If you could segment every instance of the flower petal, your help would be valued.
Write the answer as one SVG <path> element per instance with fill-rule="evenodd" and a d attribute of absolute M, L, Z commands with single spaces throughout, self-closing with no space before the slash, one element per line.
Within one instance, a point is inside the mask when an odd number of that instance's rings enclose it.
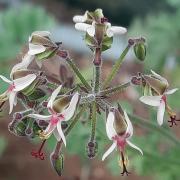
<path fill-rule="evenodd" d="M 21 78 L 16 79 L 13 81 L 15 86 L 14 92 L 15 91 L 20 91 L 24 89 L 30 85 L 36 78 L 36 75 L 34 74 L 30 74 L 26 76 Z"/>
<path fill-rule="evenodd" d="M 15 99 L 17 92 L 12 91 L 9 95 L 9 102 L 10 110 L 9 108 L 9 113 L 10 115 L 13 109 L 13 107 L 15 100 Z"/>
<path fill-rule="evenodd" d="M 51 119 L 51 115 L 47 115 L 33 114 L 29 114 L 28 117 L 35 118 L 36 119 L 43 120 L 47 121 Z"/>
<path fill-rule="evenodd" d="M 39 54 L 45 51 L 47 49 L 42 45 L 37 45 L 30 43 L 29 44 L 29 49 L 28 54 L 30 55 L 34 55 Z"/>
<path fill-rule="evenodd" d="M 160 101 L 160 104 L 158 108 L 157 117 L 158 124 L 161 126 L 163 124 L 163 120 L 165 111 L 165 103 L 163 99 Z"/>
<path fill-rule="evenodd" d="M 169 84 L 167 80 L 163 77 L 152 70 L 151 69 L 151 73 L 157 78 L 162 81 L 163 81 L 168 85 Z"/>
<path fill-rule="evenodd" d="M 126 141 L 128 145 L 137 150 L 143 155 L 143 151 L 138 147 L 129 141 L 128 140 Z"/>
<path fill-rule="evenodd" d="M 60 136 L 58 131 L 56 127 L 53 132 L 54 135 L 57 141 L 60 141 L 61 140 L 61 136 Z"/>
<path fill-rule="evenodd" d="M 89 27 L 90 29 L 91 25 L 84 23 L 76 23 L 75 25 L 75 29 L 79 30 L 80 31 L 85 31 L 86 32 Z"/>
<path fill-rule="evenodd" d="M 84 15 L 77 15 L 73 17 L 73 21 L 76 23 L 82 23 L 86 21 L 87 19 L 87 10 Z"/>
<path fill-rule="evenodd" d="M 144 103 L 151 106 L 159 106 L 160 102 L 162 96 L 142 96 L 142 98 L 141 96 L 139 100 Z"/>
<path fill-rule="evenodd" d="M 116 147 L 116 142 L 114 142 L 110 147 L 104 154 L 102 158 L 102 161 L 104 161 L 109 154 L 111 154 Z"/>
<path fill-rule="evenodd" d="M 52 108 L 53 104 L 54 101 L 60 91 L 62 87 L 62 85 L 59 86 L 59 87 L 54 90 L 47 105 L 48 108 Z"/>
<path fill-rule="evenodd" d="M 87 28 L 87 32 L 92 38 L 95 34 L 95 23 L 94 23 L 89 27 Z"/>
<path fill-rule="evenodd" d="M 4 81 L 10 84 L 13 82 L 5 77 L 6 76 L 0 75 L 0 78 Z"/>
<path fill-rule="evenodd" d="M 125 119 L 127 123 L 127 127 L 126 134 L 129 134 L 130 135 L 129 138 L 133 135 L 133 127 L 131 122 L 125 110 L 124 113 Z"/>
<path fill-rule="evenodd" d="M 14 66 L 11 71 L 10 76 L 12 78 L 14 72 L 20 69 L 27 69 L 27 68 L 32 61 L 33 61 L 34 57 L 35 56 L 27 54 L 23 57 L 22 62 L 19 63 Z"/>
<path fill-rule="evenodd" d="M 169 95 L 174 93 L 179 89 L 177 88 L 169 90 L 168 91 L 163 94 L 165 94 Z"/>
<path fill-rule="evenodd" d="M 119 34 L 117 35 L 125 34 L 127 31 L 127 29 L 123 27 L 117 26 L 112 26 L 106 30 L 113 32 L 111 33 L 115 34 Z M 108 34 L 107 33 L 107 35 L 108 35 Z"/>
<path fill-rule="evenodd" d="M 66 141 L 63 131 L 62 130 L 61 123 L 60 120 L 57 124 L 57 129 L 60 136 L 61 137 L 64 144 L 66 147 Z"/>
<path fill-rule="evenodd" d="M 65 121 L 66 121 L 70 120 L 73 116 L 76 109 L 77 104 L 79 99 L 79 95 L 77 91 L 73 96 L 68 107 L 62 112 L 63 117 L 64 115 Z"/>
<path fill-rule="evenodd" d="M 112 140 L 112 137 L 116 135 L 117 135 L 117 134 L 114 128 L 114 123 L 115 117 L 114 113 L 110 111 L 107 118 L 106 125 L 106 132 L 109 139 Z"/>
<path fill-rule="evenodd" d="M 56 128 L 56 125 L 51 123 L 52 122 L 50 122 L 46 129 L 45 129 L 43 133 L 45 136 L 45 138 L 48 138 L 53 132 Z"/>

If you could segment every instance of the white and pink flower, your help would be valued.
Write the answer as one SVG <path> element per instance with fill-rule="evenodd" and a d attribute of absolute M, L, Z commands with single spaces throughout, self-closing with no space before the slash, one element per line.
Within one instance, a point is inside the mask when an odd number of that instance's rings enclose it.
<path fill-rule="evenodd" d="M 126 131 L 125 133 L 121 135 L 117 134 L 117 133 L 114 127 L 115 116 L 114 112 L 110 111 L 108 115 L 106 125 L 106 130 L 108 138 L 113 141 L 113 143 L 110 147 L 104 154 L 102 158 L 103 162 L 105 160 L 108 155 L 109 155 L 116 149 L 120 151 L 120 153 L 123 153 L 125 149 L 126 145 L 128 145 L 137 150 L 143 155 L 143 153 L 141 149 L 132 143 L 131 144 L 130 140 L 133 134 L 133 127 L 129 118 L 125 110 L 124 112 L 124 116 L 126 121 L 127 127 Z"/>
<path fill-rule="evenodd" d="M 45 130 L 41 133 L 42 137 L 42 138 L 46 139 L 53 133 L 57 140 L 58 141 L 62 140 L 63 141 L 65 146 L 66 146 L 66 141 L 61 125 L 62 121 L 66 121 L 70 120 L 73 116 L 75 112 L 79 98 L 79 94 L 77 93 L 74 94 L 68 106 L 60 113 L 55 112 L 53 109 L 53 103 L 55 100 L 57 96 L 60 91 L 62 86 L 61 85 L 56 89 L 55 89 L 51 96 L 49 101 L 47 105 L 48 110 L 50 114 L 51 115 L 45 115 L 33 114 L 27 115 L 30 117 L 42 120 L 48 121 L 49 123 L 49 124 Z"/>
<path fill-rule="evenodd" d="M 167 103 L 167 95 L 169 95 L 175 93 L 178 89 L 179 88 L 174 88 L 176 89 L 168 90 L 166 89 L 164 93 L 160 95 L 155 96 L 151 95 L 153 96 L 144 96 L 140 97 L 140 101 L 144 103 L 145 104 L 152 106 L 154 106 L 158 108 L 157 113 L 157 121 L 160 126 L 163 124 L 164 115 L 166 108 L 167 108 L 169 112 L 169 109 Z M 153 75 L 159 79 L 160 79 L 168 84 L 167 80 L 166 79 L 162 77 L 158 74 L 153 71 L 151 71 Z"/>
<path fill-rule="evenodd" d="M 11 113 L 13 109 L 13 105 L 16 105 L 17 103 L 17 94 L 20 90 L 21 91 L 26 88 L 36 79 L 36 75 L 34 74 L 30 74 L 26 76 L 21 78 L 18 78 L 14 80 L 10 80 L 5 77 L 1 75 L 0 76 L 1 79 L 9 84 L 9 86 L 6 92 L 6 94 L 9 99 L 9 104 L 10 108 L 9 110 L 9 114 Z"/>

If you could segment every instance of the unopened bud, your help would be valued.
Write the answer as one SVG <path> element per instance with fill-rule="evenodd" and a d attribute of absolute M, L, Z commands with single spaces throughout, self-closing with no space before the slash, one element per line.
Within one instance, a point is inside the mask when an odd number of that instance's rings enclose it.
<path fill-rule="evenodd" d="M 145 46 L 144 42 L 141 42 L 134 45 L 134 52 L 136 56 L 140 61 L 144 61 L 146 56 L 146 44 Z"/>
<path fill-rule="evenodd" d="M 91 141 L 87 144 L 86 148 L 88 157 L 91 159 L 95 157 L 98 151 L 98 146 L 97 142 L 93 142 Z"/>
<path fill-rule="evenodd" d="M 59 176 L 63 175 L 62 174 L 62 173 L 64 166 L 64 158 L 63 154 L 57 155 L 53 153 L 53 154 L 50 155 L 50 160 L 53 167 Z"/>

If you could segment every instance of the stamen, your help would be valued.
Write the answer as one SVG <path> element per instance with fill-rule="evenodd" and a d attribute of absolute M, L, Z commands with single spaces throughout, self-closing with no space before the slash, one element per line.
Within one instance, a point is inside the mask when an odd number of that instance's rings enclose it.
<path fill-rule="evenodd" d="M 127 159 L 126 160 L 122 151 L 121 152 L 121 161 L 123 170 L 121 174 L 123 177 L 125 173 L 127 176 L 131 173 L 129 171 L 128 173 L 127 167 L 126 169 Z"/>
<path fill-rule="evenodd" d="M 176 117 L 176 115 L 171 115 L 170 118 L 172 120 L 167 121 L 170 123 L 169 127 L 173 127 L 174 125 L 177 126 L 177 121 L 180 121 L 180 119 L 177 120 Z"/>
<path fill-rule="evenodd" d="M 42 143 L 38 151 L 34 151 L 34 149 L 31 153 L 31 155 L 36 158 L 40 158 L 38 159 L 43 160 L 45 159 L 44 154 L 42 151 L 43 148 L 45 144 L 46 140 L 46 138 Z"/>

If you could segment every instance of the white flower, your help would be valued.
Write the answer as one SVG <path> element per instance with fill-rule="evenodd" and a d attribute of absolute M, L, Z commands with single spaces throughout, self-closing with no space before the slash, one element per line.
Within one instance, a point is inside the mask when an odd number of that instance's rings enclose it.
<path fill-rule="evenodd" d="M 148 105 L 158 107 L 157 116 L 157 121 L 160 126 L 163 124 L 164 115 L 166 108 L 167 102 L 167 98 L 166 96 L 174 93 L 179 89 L 177 88 L 170 90 L 166 90 L 162 95 L 154 96 L 144 96 L 140 97 L 140 101 Z M 152 74 L 153 74 L 158 78 L 162 80 L 168 84 L 167 80 L 166 79 L 162 77 L 158 74 L 151 70 Z"/>
<path fill-rule="evenodd" d="M 127 31 L 127 29 L 123 27 L 117 26 L 111 26 L 111 24 L 109 23 L 105 23 L 106 27 L 106 31 L 105 34 L 109 37 L 111 37 L 117 34 L 118 35 L 125 34 Z M 92 38 L 95 34 L 95 22 L 91 23 L 93 24 L 80 23 L 76 23 L 75 26 L 75 28 L 80 31 L 84 31 L 87 32 Z"/>
<path fill-rule="evenodd" d="M 115 116 L 114 112 L 109 112 L 107 119 L 106 126 L 106 130 L 108 138 L 113 141 L 113 143 L 110 147 L 104 154 L 102 158 L 103 162 L 107 156 L 116 148 L 121 152 L 125 152 L 124 151 L 126 144 L 127 144 L 133 148 L 137 150 L 143 155 L 143 153 L 141 149 L 129 141 L 133 134 L 133 127 L 126 112 L 124 110 L 124 116 L 127 124 L 127 128 L 125 133 L 122 135 L 118 135 L 114 127 Z"/>
<path fill-rule="evenodd" d="M 9 105 L 10 107 L 9 114 L 11 113 L 13 109 L 13 105 L 16 105 L 17 103 L 17 93 L 22 90 L 29 86 L 36 78 L 36 75 L 34 74 L 30 74 L 24 77 L 13 80 L 10 80 L 5 77 L 1 75 L 0 76 L 1 79 L 9 84 L 9 86 L 6 93 L 9 98 Z"/>
<path fill-rule="evenodd" d="M 73 116 L 75 112 L 76 108 L 79 98 L 79 94 L 77 93 L 74 94 L 70 102 L 68 107 L 67 107 L 60 113 L 55 112 L 53 109 L 53 103 L 55 99 L 60 91 L 62 86 L 60 86 L 56 89 L 55 89 L 51 96 L 49 101 L 47 107 L 50 113 L 50 115 L 45 115 L 33 114 L 27 115 L 30 117 L 43 120 L 50 122 L 49 123 L 48 127 L 42 132 L 42 137 L 46 139 L 53 133 L 57 140 L 58 141 L 63 140 L 65 147 L 66 145 L 66 140 L 64 134 L 62 130 L 61 123 L 62 121 L 66 121 L 70 120 Z"/>

